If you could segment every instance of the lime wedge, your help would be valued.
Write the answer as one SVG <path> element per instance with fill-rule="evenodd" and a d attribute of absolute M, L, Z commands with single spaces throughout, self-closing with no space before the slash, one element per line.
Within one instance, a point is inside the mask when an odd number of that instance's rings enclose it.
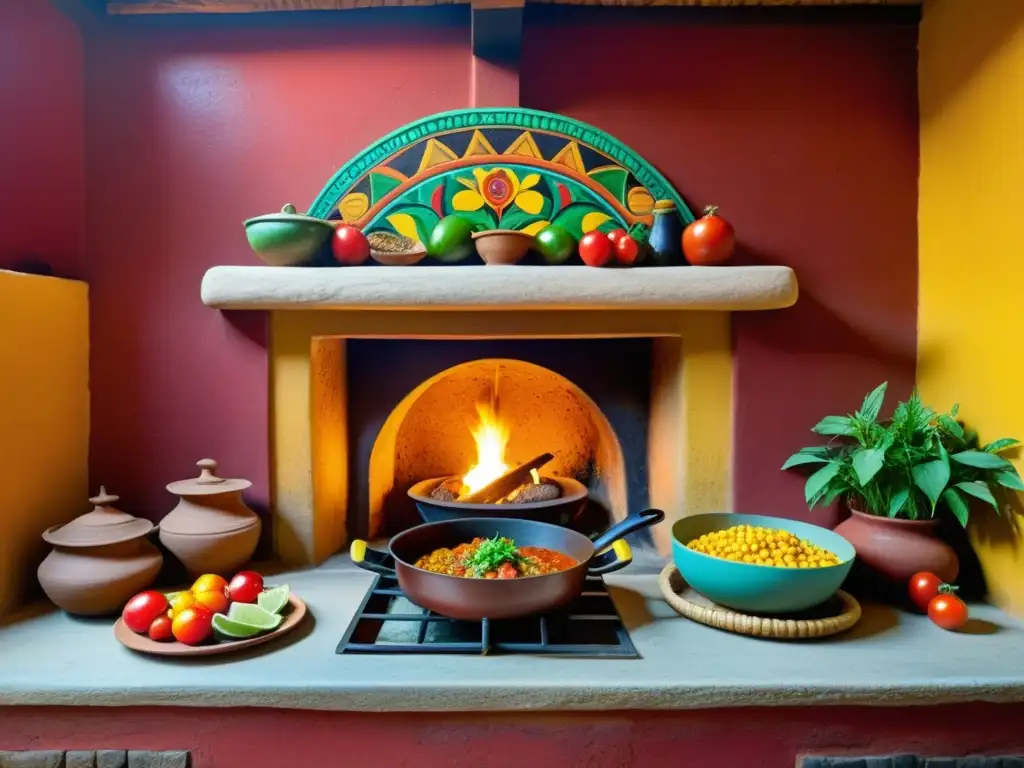
<path fill-rule="evenodd" d="M 283 617 L 268 611 L 258 605 L 237 602 L 231 604 L 227 617 L 234 622 L 259 628 L 261 630 L 271 630 L 276 628 L 283 622 Z"/>
<path fill-rule="evenodd" d="M 268 590 L 259 594 L 256 605 L 273 614 L 280 614 L 289 601 L 290 592 L 288 585 L 282 585 Z"/>
<path fill-rule="evenodd" d="M 212 626 L 215 632 L 222 636 L 232 639 L 241 639 L 253 637 L 265 631 L 263 628 L 233 620 L 224 614 L 219 613 L 214 615 L 212 622 Z"/>

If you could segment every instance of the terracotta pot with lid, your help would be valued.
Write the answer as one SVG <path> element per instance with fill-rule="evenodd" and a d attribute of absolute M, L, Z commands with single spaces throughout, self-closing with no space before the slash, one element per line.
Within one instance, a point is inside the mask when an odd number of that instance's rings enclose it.
<path fill-rule="evenodd" d="M 55 547 L 39 566 L 37 573 L 40 584 L 51 601 L 69 613 L 83 615 L 99 615 L 118 612 L 133 595 L 151 585 L 162 568 L 163 557 L 159 549 L 144 538 L 155 529 L 153 523 L 113 508 L 119 497 L 108 494 L 102 486 L 99 495 L 90 499 L 95 509 L 64 525 L 51 527 L 42 534 L 42 539 Z"/>
<path fill-rule="evenodd" d="M 261 520 L 243 501 L 241 492 L 251 486 L 251 482 L 244 479 L 227 479 L 216 476 L 217 462 L 212 459 L 203 459 L 196 463 L 201 472 L 198 478 L 173 482 L 166 486 L 168 491 L 181 497 L 179 503 L 159 524 L 159 539 L 182 563 L 191 575 L 215 573 L 229 577 L 251 559 L 260 537 Z"/>

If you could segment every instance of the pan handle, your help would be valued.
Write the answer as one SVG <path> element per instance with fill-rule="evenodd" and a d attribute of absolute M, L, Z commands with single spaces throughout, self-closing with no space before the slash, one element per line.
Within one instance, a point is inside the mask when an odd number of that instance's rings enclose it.
<path fill-rule="evenodd" d="M 664 511 L 657 509 L 649 509 L 642 512 L 629 515 L 624 519 L 607 530 L 592 542 L 595 551 L 599 552 L 618 540 L 633 532 L 661 522 L 665 516 Z"/>
<path fill-rule="evenodd" d="M 390 554 L 369 548 L 364 540 L 354 539 L 350 546 L 350 555 L 353 563 L 366 570 L 388 576 L 395 576 L 395 571 L 392 564 L 393 560 Z"/>
<path fill-rule="evenodd" d="M 596 554 L 589 562 L 588 573 L 592 575 L 599 575 L 609 573 L 623 568 L 632 562 L 632 549 L 624 539 L 618 539 L 608 548 Z"/>

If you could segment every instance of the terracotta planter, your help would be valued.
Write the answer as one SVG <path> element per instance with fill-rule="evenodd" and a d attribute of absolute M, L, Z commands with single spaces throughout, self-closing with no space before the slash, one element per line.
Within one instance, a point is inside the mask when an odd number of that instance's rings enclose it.
<path fill-rule="evenodd" d="M 159 534 L 161 542 L 181 561 L 191 576 L 214 572 L 229 577 L 251 559 L 259 539 L 262 524 L 256 514 L 245 505 L 240 492 L 252 486 L 249 481 L 242 479 L 226 479 L 216 476 L 217 463 L 211 459 L 203 459 L 196 464 L 202 471 L 199 478 L 174 482 L 166 486 L 169 491 L 181 497 L 177 506 L 161 521 Z"/>
<path fill-rule="evenodd" d="M 855 546 L 861 578 L 877 586 L 905 594 L 906 583 L 913 574 L 922 571 L 932 572 L 948 583 L 955 581 L 959 570 L 958 558 L 952 548 L 937 537 L 938 520 L 911 521 L 871 515 L 851 509 L 851 516 L 834 530 Z"/>
<path fill-rule="evenodd" d="M 55 547 L 39 566 L 37 574 L 41 586 L 51 601 L 69 613 L 83 615 L 100 615 L 118 612 L 133 595 L 149 586 L 158 575 L 163 563 L 163 557 L 159 550 L 145 538 L 154 528 L 152 523 L 117 510 L 112 505 L 119 500 L 101 488 L 100 494 L 89 500 L 96 506 L 92 511 L 64 525 L 48 529 L 41 537 Z"/>
<path fill-rule="evenodd" d="M 501 265 L 515 265 L 524 257 L 534 241 L 533 236 L 521 231 L 511 230 L 490 230 L 482 232 L 476 232 L 471 235 L 479 255 L 488 266 Z"/>

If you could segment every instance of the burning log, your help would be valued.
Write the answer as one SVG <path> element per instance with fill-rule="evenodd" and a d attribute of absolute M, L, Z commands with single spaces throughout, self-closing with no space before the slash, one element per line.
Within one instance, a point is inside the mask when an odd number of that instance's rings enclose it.
<path fill-rule="evenodd" d="M 531 481 L 531 471 L 536 470 L 551 461 L 555 457 L 550 453 L 545 453 L 507 472 L 492 482 L 475 492 L 467 494 L 456 500 L 462 503 L 498 503 L 521 486 Z"/>
<path fill-rule="evenodd" d="M 561 486 L 549 480 L 544 479 L 539 483 L 532 483 L 522 486 L 509 497 L 508 504 L 528 504 L 554 500 L 562 496 Z"/>
<path fill-rule="evenodd" d="M 431 491 L 430 496 L 434 500 L 446 502 L 452 502 L 457 500 L 461 490 L 462 482 L 461 478 L 457 477 L 450 477 L 440 483 Z"/>

